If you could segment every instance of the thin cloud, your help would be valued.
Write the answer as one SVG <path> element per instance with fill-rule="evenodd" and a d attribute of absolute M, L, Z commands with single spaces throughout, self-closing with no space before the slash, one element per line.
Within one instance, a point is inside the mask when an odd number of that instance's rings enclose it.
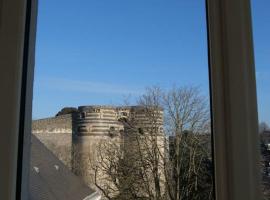
<path fill-rule="evenodd" d="M 43 79 L 39 82 L 39 86 L 49 88 L 50 90 L 54 90 L 72 92 L 88 93 L 103 94 L 110 94 L 125 95 L 129 94 L 134 95 L 139 95 L 143 93 L 143 89 L 136 87 L 124 85 L 107 83 L 108 82 L 97 82 L 91 81 L 77 80 L 61 78 L 51 78 L 47 79 Z"/>

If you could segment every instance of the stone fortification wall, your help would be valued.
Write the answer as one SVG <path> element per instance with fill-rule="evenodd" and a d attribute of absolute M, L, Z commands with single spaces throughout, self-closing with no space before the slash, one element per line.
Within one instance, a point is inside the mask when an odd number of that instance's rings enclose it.
<path fill-rule="evenodd" d="M 67 115 L 63 115 L 55 117 L 42 119 L 37 120 L 33 120 L 32 125 L 32 132 L 35 133 L 72 133 L 72 114 L 65 114 Z"/>
<path fill-rule="evenodd" d="M 33 134 L 49 149 L 66 165 L 70 168 L 71 168 L 71 162 L 72 140 L 72 135 L 73 123 L 72 114 L 65 114 L 67 115 L 62 115 L 60 116 L 42 119 L 37 120 L 33 120 L 32 125 L 32 134 Z"/>
<path fill-rule="evenodd" d="M 43 143 L 65 164 L 76 174 L 82 177 L 85 182 L 91 187 L 95 188 L 94 184 L 94 179 L 95 175 L 93 166 L 97 166 L 101 163 L 97 160 L 101 157 L 99 156 L 103 151 L 102 147 L 110 148 L 111 144 L 116 145 L 117 148 L 126 148 L 130 149 L 130 153 L 136 153 L 137 152 L 134 134 L 139 134 L 144 144 L 148 145 L 149 144 L 147 140 L 151 141 L 151 132 L 159 132 L 162 136 L 163 130 L 163 110 L 161 109 L 154 112 L 153 113 L 140 106 L 126 106 L 122 107 L 104 106 L 80 106 L 75 113 L 62 115 L 55 117 L 37 120 L 34 120 L 32 124 L 32 133 Z M 103 173 L 98 173 L 98 176 L 102 184 L 106 182 L 106 177 Z M 163 137 L 158 137 L 158 144 L 162 150 L 160 150 L 163 154 Z M 130 155 L 123 155 L 123 156 L 127 157 Z"/>
<path fill-rule="evenodd" d="M 71 169 L 72 155 L 72 134 L 70 133 L 53 133 L 35 132 L 37 133 L 32 133 L 50 150 L 67 166 Z"/>
<path fill-rule="evenodd" d="M 95 167 L 98 163 L 98 158 L 101 152 L 101 145 L 110 142 L 116 141 L 119 138 L 117 137 L 112 138 L 108 136 L 102 136 L 96 135 L 94 136 L 77 136 L 73 137 L 72 150 L 72 170 L 74 173 L 82 178 L 86 184 L 92 188 L 96 188 L 97 189 L 94 183 L 95 183 L 95 173 L 94 169 Z M 101 179 L 100 175 L 98 178 Z"/>

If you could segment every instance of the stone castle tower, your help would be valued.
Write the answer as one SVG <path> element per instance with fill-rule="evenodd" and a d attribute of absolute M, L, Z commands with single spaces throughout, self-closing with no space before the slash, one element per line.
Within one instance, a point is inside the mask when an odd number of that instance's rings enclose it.
<path fill-rule="evenodd" d="M 113 107 L 111 106 L 80 106 L 78 109 L 78 113 L 76 119 L 75 126 L 76 124 L 76 130 L 74 133 L 78 136 L 113 136 L 113 134 L 118 134 L 124 131 L 124 126 L 123 119 L 125 122 L 125 119 L 131 121 L 136 126 L 142 126 L 137 128 L 147 129 L 147 128 L 151 127 L 151 123 L 144 108 L 140 106 Z M 161 108 L 159 111 L 159 116 L 157 117 L 160 130 L 162 133 L 163 121 L 163 112 Z"/>
<path fill-rule="evenodd" d="M 89 164 L 95 164 L 96 157 L 99 153 L 97 147 L 100 142 L 113 141 L 117 143 L 119 140 L 123 140 L 128 135 L 127 132 L 138 131 L 147 135 L 153 128 L 162 135 L 163 131 L 163 110 L 159 109 L 155 112 L 154 121 L 151 120 L 152 114 L 147 111 L 143 106 L 126 106 L 122 107 L 104 106 L 80 106 L 75 112 L 46 119 L 34 120 L 32 129 L 33 133 L 67 165 L 72 171 L 81 176 L 89 186 L 93 186 L 93 180 L 94 172 L 89 168 Z"/>

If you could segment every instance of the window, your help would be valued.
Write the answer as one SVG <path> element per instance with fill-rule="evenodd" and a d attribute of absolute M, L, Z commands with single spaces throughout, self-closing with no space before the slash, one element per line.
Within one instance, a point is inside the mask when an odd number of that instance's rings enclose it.
<path fill-rule="evenodd" d="M 140 127 L 139 126 L 138 131 L 141 135 L 142 134 L 144 133 L 143 129 Z"/>
<path fill-rule="evenodd" d="M 213 187 L 214 177 L 211 143 L 211 131 L 207 45 L 207 32 L 205 2 L 202 0 L 195 2 L 186 1 L 158 2 L 154 0 L 140 1 L 129 1 L 115 0 L 111 2 L 91 1 L 76 5 L 66 2 L 57 4 L 43 1 L 40 6 L 37 35 L 37 51 L 33 113 L 34 118 L 49 117 L 56 127 L 65 123 L 70 124 L 70 130 L 48 136 L 40 134 L 34 135 L 67 166 L 71 166 L 70 172 L 75 174 L 89 187 L 110 198 L 134 199 L 141 198 L 149 199 L 154 196 L 159 199 L 189 198 L 214 199 Z M 67 117 L 62 121 L 54 118 L 55 108 L 64 106 L 78 107 L 82 120 Z M 175 155 L 169 155 L 169 136 L 174 139 Z M 65 147 L 70 152 L 75 152 L 69 157 L 58 151 Z M 126 165 L 118 159 L 123 156 L 119 154 L 120 150 L 124 152 Z M 117 183 L 125 185 L 127 191 L 123 192 Z M 78 133 L 72 133 L 73 126 L 79 126 Z M 45 100 L 54 93 L 54 102 Z M 66 9 L 61 9 L 62 16 L 56 11 L 65 4 Z M 175 192 L 184 183 L 190 187 L 181 187 L 179 194 Z M 94 112 L 87 116 L 83 110 L 90 110 Z M 158 169 L 150 172 L 142 166 Z M 122 119 L 118 120 L 113 113 L 118 113 Z M 110 169 L 118 173 L 113 176 L 109 173 Z M 77 17 L 71 16 L 70 11 L 75 11 Z M 190 134 L 185 137 L 184 130 L 189 130 Z M 74 151 L 74 146 L 82 151 L 78 153 Z M 181 162 L 176 165 L 174 161 L 181 158 Z M 44 69 L 45 55 L 48 66 Z M 91 131 L 86 130 L 90 125 L 94 126 Z M 44 124 L 43 128 L 45 133 L 48 125 Z M 133 112 L 134 120 L 128 115 Z M 52 109 L 42 109 L 51 105 Z M 104 158 L 108 158 L 108 163 L 104 163 Z M 141 181 L 148 179 L 147 185 Z M 74 27 L 67 25 L 68 20 Z M 158 158 L 154 163 L 149 161 Z M 65 54 L 64 59 L 59 52 Z M 57 65 L 57 69 L 49 67 Z M 102 117 L 94 113 L 102 113 Z M 197 190 L 197 182 L 201 184 Z M 121 137 L 120 128 L 124 133 Z M 81 167 L 88 160 L 88 164 Z M 124 178 L 118 175 L 125 174 Z M 33 124 L 38 123 L 34 119 Z M 192 156 L 193 160 L 188 159 Z"/>
<path fill-rule="evenodd" d="M 128 116 L 127 112 L 121 112 L 122 116 L 126 116 L 124 117 Z"/>
<path fill-rule="evenodd" d="M 215 155 L 216 185 L 216 196 L 220 199 L 258 199 L 259 194 L 257 188 L 256 163 L 257 135 L 252 133 L 256 132 L 257 127 L 255 102 L 256 102 L 255 86 L 253 77 L 255 73 L 252 69 L 252 53 L 249 1 L 238 2 L 229 0 L 225 1 L 208 1 L 208 14 L 210 50 L 211 78 L 212 99 Z M 17 197 L 27 198 L 28 193 L 27 184 L 27 170 L 34 169 L 29 167 L 28 155 L 30 146 L 30 115 L 32 83 L 32 74 L 30 73 L 33 59 L 33 42 L 25 37 L 21 37 L 25 32 L 27 36 L 35 37 L 28 27 L 35 27 L 31 24 L 29 12 L 31 7 L 28 0 L 27 13 L 25 7 L 26 1 L 20 1 L 17 5 L 12 2 L 12 6 L 8 6 L 11 2 L 3 0 L 3 11 L 1 18 L 2 24 L 1 28 L 6 31 L 1 33 L 0 37 L 5 45 L 0 46 L 1 51 L 6 55 L 0 61 L 5 70 L 0 75 L 5 84 L 0 84 L 1 90 L 6 94 L 1 100 L 9 108 L 1 111 L 7 114 L 8 121 L 0 126 L 2 133 L 10 133 L 0 135 L 2 141 L 8 144 L 1 143 L 0 158 L 8 162 L 2 163 L 0 195 L 1 199 L 10 199 L 14 197 L 15 179 L 17 179 Z M 41 153 L 52 155 L 46 146 L 40 144 L 40 139 L 32 137 L 32 147 L 42 148 Z M 21 84 L 20 79 L 5 78 L 7 77 L 22 76 L 20 69 L 23 57 L 25 67 L 29 66 L 28 71 L 22 70 L 24 73 L 21 92 L 18 86 Z M 15 165 L 17 157 L 14 152 L 17 147 L 17 132 L 18 123 L 20 128 L 19 144 L 18 174 Z M 56 118 L 63 124 L 75 120 L 67 115 Z M 121 153 L 121 162 L 127 156 L 132 155 L 133 151 Z M 70 177 L 75 178 L 65 166 L 60 166 L 61 162 L 55 165 L 65 168 Z M 35 1 L 32 1 L 32 17 L 34 17 Z M 22 95 L 20 109 L 17 102 L 22 91 Z M 101 126 L 94 134 L 101 134 L 103 129 Z M 126 128 L 132 131 L 132 125 L 125 124 Z M 25 21 L 22 16 L 26 16 L 26 33 L 24 29 Z M 23 40 L 25 45 L 31 48 L 22 49 Z M 16 85 L 7 89 L 4 85 Z M 93 193 L 88 198 L 93 198 L 97 193 Z M 179 145 L 173 145 L 174 152 Z M 242 153 L 248 149 L 250 154 Z M 49 158 L 55 160 L 55 154 Z M 39 173 L 46 173 L 39 168 Z M 68 89 L 74 89 L 74 84 Z M 8 40 L 13 36 L 15 40 Z M 90 88 L 91 84 L 84 88 Z M 20 112 L 20 124 L 18 121 Z M 2 49 L 7 46 L 11 48 Z M 16 29 L 18 34 L 14 34 Z"/>
<path fill-rule="evenodd" d="M 91 188 L 94 184 L 97 192 L 110 198 L 135 199 L 143 194 L 142 198 L 148 199 L 156 194 L 158 199 L 165 199 L 186 198 L 214 199 L 213 187 L 214 179 L 212 152 L 210 148 L 205 148 L 204 142 L 211 148 L 210 112 L 207 44 L 207 32 L 205 4 L 203 0 L 195 2 L 180 2 L 176 0 L 156 3 L 152 0 L 138 2 L 115 0 L 111 2 L 91 1 L 76 5 L 66 2 L 57 4 L 45 1 L 41 3 L 38 21 L 37 48 L 33 115 L 35 119 L 49 117 L 53 124 L 58 127 L 65 123 L 70 129 L 56 134 L 46 135 L 48 124 L 43 123 L 44 134 L 35 134 L 41 142 L 61 160 L 75 174 Z M 82 120 L 63 115 L 64 121 L 54 118 L 55 108 L 63 105 L 78 108 Z M 175 153 L 170 160 L 164 159 L 169 156 L 169 136 L 175 140 Z M 113 177 L 108 173 L 111 169 L 127 175 Z M 124 152 L 125 165 L 117 159 L 119 150 Z M 125 183 L 128 191 L 123 191 L 114 180 L 120 183 L 125 179 Z M 175 193 L 183 182 L 190 187 L 182 187 L 179 194 Z M 156 171 L 147 171 L 143 166 L 159 169 Z M 117 120 L 113 113 L 119 113 L 120 117 L 125 119 Z M 90 110 L 94 112 L 87 116 L 83 110 Z M 64 5 L 67 9 L 61 9 L 62 15 L 56 11 Z M 70 11 L 77 13 L 76 22 Z M 188 130 L 192 133 L 185 137 L 184 130 Z M 103 158 L 108 158 L 109 163 L 101 163 Z M 73 133 L 73 126 L 79 126 L 77 132 Z M 129 116 L 130 112 L 134 113 L 134 121 Z M 54 101 L 47 100 L 54 93 Z M 143 179 L 149 180 L 148 185 L 144 185 Z M 197 180 L 203 188 L 197 189 Z M 66 24 L 69 20 L 76 28 Z M 123 129 L 124 134 L 120 134 L 119 128 Z M 94 126 L 91 130 L 87 129 L 90 125 Z M 75 145 L 80 152 L 74 151 Z M 93 183 L 94 177 L 100 178 Z M 34 120 L 32 124 L 36 125 L 38 121 Z M 193 161 L 188 158 L 193 154 Z M 155 184 L 152 177 L 157 177 Z M 182 162 L 175 164 L 176 159 Z M 42 109 L 50 105 L 50 109 Z M 102 112 L 103 117 L 96 114 Z M 150 162 L 157 157 L 156 162 Z M 175 168 L 184 169 L 181 172 Z M 46 84 L 41 81 L 47 79 Z M 75 168 L 74 163 L 79 163 Z M 143 173 L 143 178 L 138 176 Z M 91 166 L 95 165 L 95 171 Z"/>
<path fill-rule="evenodd" d="M 110 131 L 115 131 L 115 127 L 110 127 Z"/>
<path fill-rule="evenodd" d="M 109 128 L 109 135 L 111 138 L 117 135 L 117 133 L 115 127 L 114 128 L 113 126 Z M 120 131 L 119 132 L 120 134 Z"/>
<path fill-rule="evenodd" d="M 86 112 L 82 112 L 81 114 L 81 118 L 84 119 L 86 116 Z"/>

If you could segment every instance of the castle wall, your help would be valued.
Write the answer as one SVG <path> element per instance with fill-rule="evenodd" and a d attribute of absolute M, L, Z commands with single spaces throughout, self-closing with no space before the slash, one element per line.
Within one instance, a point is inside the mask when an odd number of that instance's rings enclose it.
<path fill-rule="evenodd" d="M 72 153 L 72 134 L 70 133 L 53 133 L 40 132 L 36 133 L 32 133 L 51 151 L 70 169 L 71 169 Z"/>
<path fill-rule="evenodd" d="M 37 120 L 33 120 L 32 125 L 32 132 L 35 133 L 72 133 L 72 114 L 65 114 L 67 115 L 63 115 L 55 117 L 42 119 Z"/>
<path fill-rule="evenodd" d="M 98 159 L 103 150 L 102 148 L 111 142 L 116 142 L 118 138 L 117 137 L 113 138 L 108 137 L 110 136 L 104 136 L 97 135 L 93 136 L 86 136 L 80 137 L 82 136 L 77 136 L 73 137 L 72 152 L 72 168 L 73 172 L 79 176 L 81 176 L 85 183 L 91 187 L 95 188 L 97 187 L 93 184 L 95 183 L 94 176 L 95 178 L 95 173 L 94 169 L 98 164 Z M 98 176 L 98 180 L 102 179 L 102 175 L 100 173 Z"/>
<path fill-rule="evenodd" d="M 71 158 L 72 144 L 72 132 L 73 126 L 72 115 L 70 114 L 66 114 L 68 115 L 63 115 L 55 117 L 36 120 L 33 120 L 32 125 L 32 134 L 33 134 L 49 149 L 67 166 L 71 169 L 71 164 L 72 156 Z"/>
<path fill-rule="evenodd" d="M 32 133 L 43 143 L 65 164 L 76 174 L 82 177 L 83 180 L 91 187 L 95 188 L 94 181 L 95 172 L 92 166 L 98 166 L 101 153 L 108 150 L 115 150 L 120 152 L 122 156 L 127 157 L 133 153 L 138 154 L 138 149 L 136 146 L 136 141 L 133 134 L 140 134 L 141 144 L 145 144 L 147 146 L 151 144 L 151 132 L 157 133 L 158 131 L 162 136 L 163 130 L 163 111 L 161 110 L 154 113 L 147 113 L 145 109 L 139 106 L 121 107 L 99 106 L 82 106 L 78 108 L 78 113 L 62 115 L 55 117 L 37 120 L 34 120 L 32 124 Z M 105 184 L 108 180 L 103 172 L 98 172 L 98 178 L 101 184 Z M 163 155 L 163 137 L 158 137 L 158 145 Z M 126 155 L 121 153 L 123 149 L 128 150 Z M 127 132 L 131 129 L 131 134 Z"/>

